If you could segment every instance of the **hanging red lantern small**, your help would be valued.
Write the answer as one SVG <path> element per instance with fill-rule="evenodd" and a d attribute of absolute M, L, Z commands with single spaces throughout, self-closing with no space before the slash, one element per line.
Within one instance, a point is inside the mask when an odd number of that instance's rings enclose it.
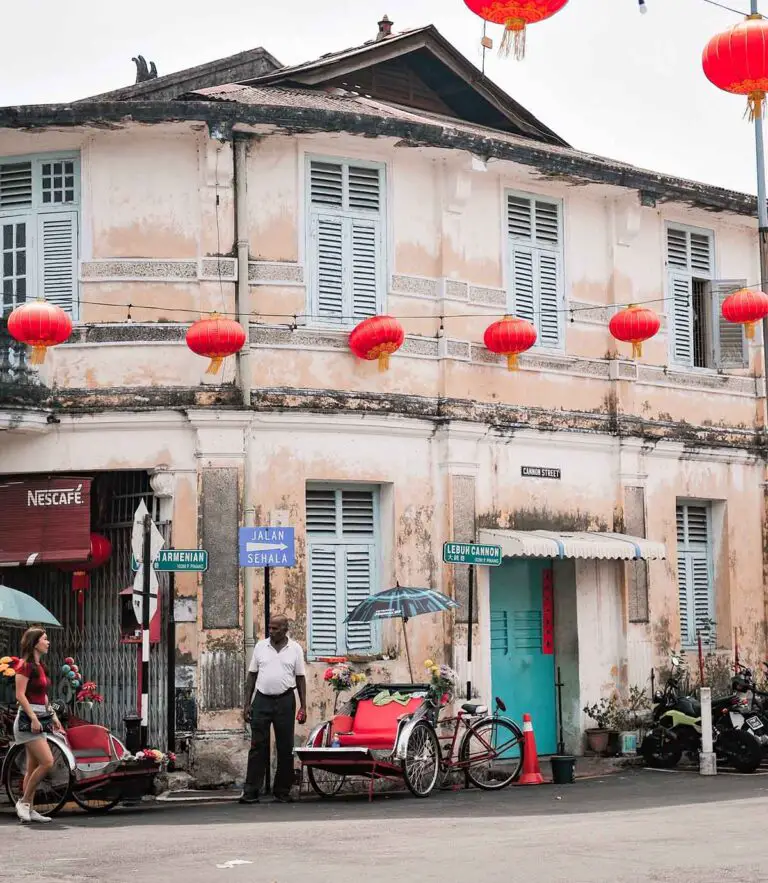
<path fill-rule="evenodd" d="M 660 328 L 660 319 L 653 310 L 635 305 L 631 305 L 612 316 L 609 325 L 609 330 L 613 337 L 620 341 L 633 343 L 632 358 L 640 358 L 642 354 L 642 343 L 657 334 Z"/>
<path fill-rule="evenodd" d="M 21 304 L 8 315 L 7 326 L 9 334 L 18 341 L 32 347 L 31 364 L 38 365 L 44 362 L 47 348 L 60 344 L 68 339 L 72 331 L 72 321 L 65 311 L 59 307 L 42 299 Z"/>
<path fill-rule="evenodd" d="M 539 22 L 555 14 L 565 6 L 568 0 L 463 0 L 470 10 L 484 20 L 491 23 L 503 25 L 505 30 L 500 49 L 500 54 L 507 57 L 514 48 L 514 58 L 523 59 L 525 52 L 525 37 L 527 25 Z"/>
<path fill-rule="evenodd" d="M 760 290 L 741 289 L 731 294 L 724 299 L 721 309 L 723 318 L 730 323 L 744 324 L 746 337 L 751 340 L 754 336 L 755 324 L 768 316 L 768 295 Z"/>
<path fill-rule="evenodd" d="M 203 318 L 191 325 L 186 334 L 186 342 L 189 349 L 196 354 L 211 359 L 205 374 L 217 374 L 225 358 L 235 354 L 241 350 L 246 340 L 246 333 L 240 324 L 234 320 L 213 314 L 209 317 Z"/>
<path fill-rule="evenodd" d="M 528 350 L 536 343 L 537 335 L 535 327 L 526 320 L 518 317 L 507 315 L 503 319 L 492 324 L 486 329 L 484 336 L 484 343 L 487 349 L 493 352 L 507 357 L 507 367 L 510 372 L 518 369 L 518 355 Z"/>
<path fill-rule="evenodd" d="M 112 544 L 108 538 L 100 534 L 90 533 L 90 550 L 86 561 L 62 564 L 58 566 L 60 570 L 72 573 L 72 590 L 77 593 L 78 619 L 78 625 L 82 630 L 84 623 L 84 592 L 90 588 L 90 572 L 97 569 L 108 562 L 112 553 Z"/>
<path fill-rule="evenodd" d="M 744 21 L 712 38 L 703 51 L 702 64 L 705 75 L 715 86 L 730 93 L 747 96 L 750 119 L 761 118 L 765 97 L 768 90 L 768 22 L 759 15 L 750 15 Z"/>
<path fill-rule="evenodd" d="M 361 321 L 349 335 L 349 347 L 358 358 L 371 361 L 378 360 L 379 370 L 384 372 L 389 366 L 389 357 L 401 347 L 404 341 L 405 333 L 403 327 L 395 318 L 385 315 L 379 315 Z"/>

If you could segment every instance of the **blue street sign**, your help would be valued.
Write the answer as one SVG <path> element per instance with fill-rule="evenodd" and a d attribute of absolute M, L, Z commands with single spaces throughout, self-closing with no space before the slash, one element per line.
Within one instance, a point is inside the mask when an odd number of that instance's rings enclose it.
<path fill-rule="evenodd" d="M 239 532 L 239 563 L 241 567 L 290 567 L 295 566 L 295 540 L 293 527 L 240 527 Z"/>

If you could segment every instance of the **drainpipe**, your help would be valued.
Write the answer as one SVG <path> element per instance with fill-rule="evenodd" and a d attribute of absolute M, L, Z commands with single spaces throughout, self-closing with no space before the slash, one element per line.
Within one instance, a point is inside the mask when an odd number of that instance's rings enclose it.
<path fill-rule="evenodd" d="M 238 356 L 238 380 L 241 392 L 243 408 L 250 413 L 251 403 L 251 378 L 249 252 L 247 190 L 247 139 L 242 136 L 234 135 L 234 177 L 233 182 L 235 209 L 235 229 L 237 256 L 236 308 L 239 321 L 246 333 L 246 341 Z M 253 609 L 255 568 L 245 567 L 243 571 L 244 599 L 244 616 L 245 668 L 247 672 L 255 643 Z M 243 500 L 244 527 L 252 527 L 255 523 L 255 510 L 249 453 L 250 423 L 244 433 Z"/>

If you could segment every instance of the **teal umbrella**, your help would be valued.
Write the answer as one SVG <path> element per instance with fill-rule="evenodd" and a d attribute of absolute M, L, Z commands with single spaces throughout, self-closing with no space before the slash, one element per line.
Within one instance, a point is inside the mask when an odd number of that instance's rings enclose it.
<path fill-rule="evenodd" d="M 45 607 L 32 597 L 22 592 L 0 584 L 0 622 L 47 626 L 58 628 L 62 628 L 60 623 Z"/>

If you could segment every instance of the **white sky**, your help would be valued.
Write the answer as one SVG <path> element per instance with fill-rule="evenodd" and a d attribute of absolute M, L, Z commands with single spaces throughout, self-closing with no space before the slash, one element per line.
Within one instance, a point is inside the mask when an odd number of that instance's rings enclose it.
<path fill-rule="evenodd" d="M 746 100 L 724 94 L 708 83 L 701 70 L 701 51 L 711 35 L 738 22 L 739 17 L 698 0 L 647 0 L 648 15 L 640 16 L 636 0 L 571 0 L 561 13 L 529 29 L 527 58 L 522 62 L 498 59 L 495 50 L 487 56 L 486 73 L 506 91 L 577 148 L 650 169 L 754 193 L 755 169 L 753 127 L 742 118 Z M 222 4 L 200 0 L 130 0 L 117 4 L 96 0 L 78 0 L 68 11 L 56 0 L 6 1 L 0 25 L 6 34 L 27 35 L 24 39 L 6 39 L 0 57 L 0 105 L 64 102 L 133 83 L 136 71 L 130 57 L 139 53 L 156 62 L 160 75 L 263 45 L 285 65 L 358 44 L 375 36 L 377 19 L 386 12 L 399 30 L 432 23 L 469 58 L 479 65 L 482 22 L 459 0 L 280 0 L 230 0 Z M 726 4 L 747 11 L 748 0 L 723 0 Z M 499 42 L 500 28 L 488 31 Z M 767 14 L 768 0 L 759 1 Z"/>

